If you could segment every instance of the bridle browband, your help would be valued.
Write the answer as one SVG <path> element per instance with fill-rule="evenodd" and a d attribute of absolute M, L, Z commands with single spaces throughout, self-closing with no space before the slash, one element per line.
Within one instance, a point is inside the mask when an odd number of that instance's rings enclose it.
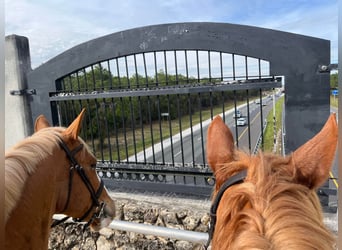
<path fill-rule="evenodd" d="M 92 200 L 92 204 L 88 210 L 84 214 L 84 215 L 79 218 L 72 218 L 76 222 L 80 222 L 84 220 L 90 213 L 95 206 L 97 212 L 94 212 L 92 216 L 85 226 L 84 229 L 92 223 L 94 219 L 99 218 L 103 214 L 104 206 L 104 202 L 100 203 L 98 200 L 104 188 L 104 184 L 102 178 L 100 181 L 100 186 L 96 192 L 91 183 L 82 166 L 78 164 L 78 163 L 74 156 L 83 148 L 83 144 L 81 144 L 74 149 L 70 150 L 61 138 L 59 142 L 60 147 L 64 150 L 68 158 L 71 163 L 69 173 L 68 193 L 67 200 L 63 209 L 61 213 L 63 213 L 68 207 L 70 200 L 74 173 L 76 170 L 90 193 Z M 60 224 L 71 217 L 67 216 L 60 220 L 57 220 L 50 226 L 53 227 Z"/>
<path fill-rule="evenodd" d="M 220 188 L 211 206 L 210 211 L 210 221 L 208 234 L 209 234 L 208 240 L 205 246 L 206 250 L 209 247 L 210 243 L 213 238 L 213 236 L 215 228 L 217 215 L 216 214 L 219 204 L 220 201 L 225 191 L 230 187 L 236 184 L 242 183 L 243 182 L 247 175 L 247 170 L 245 169 L 239 172 L 226 180 Z"/>

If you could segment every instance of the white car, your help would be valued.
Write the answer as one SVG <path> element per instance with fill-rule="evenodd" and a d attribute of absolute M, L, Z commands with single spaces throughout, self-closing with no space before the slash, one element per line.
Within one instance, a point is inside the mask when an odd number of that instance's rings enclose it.
<path fill-rule="evenodd" d="M 236 110 L 236 114 L 234 110 L 233 114 L 233 118 L 239 118 L 243 115 L 242 114 L 240 110 Z"/>
<path fill-rule="evenodd" d="M 245 126 L 247 123 L 247 121 L 245 117 L 239 117 L 241 118 L 237 119 L 237 126 Z"/>

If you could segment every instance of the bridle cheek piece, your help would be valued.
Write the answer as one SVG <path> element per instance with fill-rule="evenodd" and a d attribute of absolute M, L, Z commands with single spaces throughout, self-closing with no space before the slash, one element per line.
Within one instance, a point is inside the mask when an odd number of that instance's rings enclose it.
<path fill-rule="evenodd" d="M 213 236 L 215 229 L 217 215 L 216 215 L 219 204 L 220 201 L 225 191 L 230 187 L 236 184 L 242 183 L 245 179 L 247 175 L 247 170 L 245 169 L 239 172 L 226 180 L 220 188 L 211 206 L 210 211 L 210 221 L 208 234 L 209 234 L 208 240 L 205 246 L 205 250 L 209 247 L 210 243 L 213 238 Z"/>
<path fill-rule="evenodd" d="M 101 179 L 99 188 L 96 192 L 91 183 L 82 166 L 78 164 L 78 163 L 74 156 L 83 148 L 83 144 L 81 144 L 71 151 L 64 142 L 63 140 L 60 140 L 59 143 L 61 147 L 65 152 L 67 156 L 71 163 L 69 171 L 68 195 L 64 208 L 62 211 L 62 214 L 66 210 L 69 204 L 72 187 L 74 172 L 76 171 L 80 177 L 90 193 L 92 200 L 92 204 L 88 210 L 79 218 L 73 218 L 74 221 L 79 222 L 83 221 L 87 217 L 88 217 L 90 213 L 95 206 L 95 211 L 89 221 L 84 225 L 84 231 L 95 219 L 99 219 L 102 215 L 103 217 L 105 204 L 106 203 L 98 201 L 104 188 L 104 184 L 102 179 Z M 71 217 L 67 216 L 60 220 L 57 220 L 50 226 L 53 227 L 60 224 Z"/>

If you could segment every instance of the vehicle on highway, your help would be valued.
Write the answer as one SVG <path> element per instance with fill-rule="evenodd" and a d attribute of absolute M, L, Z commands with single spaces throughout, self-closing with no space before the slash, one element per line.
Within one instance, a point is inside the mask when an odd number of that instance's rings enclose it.
<path fill-rule="evenodd" d="M 237 111 L 233 113 L 233 118 L 240 118 L 242 116 L 242 112 L 239 110 L 235 110 Z"/>
<path fill-rule="evenodd" d="M 245 126 L 247 123 L 247 121 L 245 117 L 239 117 L 241 118 L 237 119 L 237 126 Z"/>

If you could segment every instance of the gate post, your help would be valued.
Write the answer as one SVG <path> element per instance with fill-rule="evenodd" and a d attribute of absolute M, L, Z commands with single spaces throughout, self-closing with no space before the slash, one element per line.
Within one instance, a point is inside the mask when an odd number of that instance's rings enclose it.
<path fill-rule="evenodd" d="M 33 125 L 29 101 L 30 96 L 27 90 L 27 74 L 31 69 L 31 65 L 29 49 L 29 42 L 26 37 L 15 35 L 10 35 L 5 37 L 5 149 L 7 149 L 19 141 L 30 135 Z"/>

